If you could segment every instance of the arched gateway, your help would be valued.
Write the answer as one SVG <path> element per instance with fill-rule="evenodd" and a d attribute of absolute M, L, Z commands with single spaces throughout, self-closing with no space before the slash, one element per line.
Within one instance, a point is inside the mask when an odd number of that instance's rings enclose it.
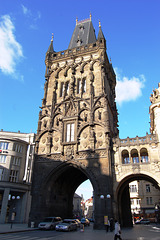
<path fill-rule="evenodd" d="M 124 196 L 120 198 L 121 192 L 117 191 L 121 177 L 126 171 L 126 163 L 130 164 L 130 156 L 134 157 L 134 163 L 136 167 L 142 163 L 138 159 L 138 152 L 145 159 L 149 158 L 145 141 L 141 142 L 143 149 L 135 149 L 135 141 L 133 141 L 134 152 L 126 147 L 118 137 L 117 116 L 117 110 L 115 100 L 115 95 L 116 77 L 113 69 L 106 52 L 106 41 L 103 34 L 100 23 L 98 37 L 96 38 L 90 15 L 90 18 L 82 21 L 76 21 L 76 26 L 67 50 L 59 52 L 55 52 L 53 48 L 53 39 L 52 39 L 45 58 L 46 69 L 44 91 L 44 96 L 39 117 L 36 144 L 36 154 L 33 173 L 32 194 L 32 201 L 30 217 L 30 221 L 34 221 L 36 224 L 46 216 L 51 216 L 72 217 L 73 199 L 74 192 L 81 183 L 87 179 L 91 181 L 94 192 L 94 216 L 95 220 L 94 227 L 101 230 L 104 226 L 104 216 L 106 215 L 110 218 L 119 216 L 121 220 L 123 215 L 122 210 L 118 204 L 119 199 L 123 200 Z M 150 154 L 153 143 L 158 144 L 157 139 L 153 133 L 149 138 Z M 127 196 L 127 186 L 123 194 Z M 129 146 L 133 144 L 129 140 Z"/>

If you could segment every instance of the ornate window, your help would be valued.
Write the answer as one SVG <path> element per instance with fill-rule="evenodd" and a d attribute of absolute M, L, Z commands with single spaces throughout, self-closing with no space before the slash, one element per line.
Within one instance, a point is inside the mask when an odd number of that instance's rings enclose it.
<path fill-rule="evenodd" d="M 77 79 L 77 94 L 80 94 L 81 90 L 81 79 Z"/>
<path fill-rule="evenodd" d="M 60 97 L 62 97 L 64 93 L 64 82 L 61 82 L 60 89 Z"/>
<path fill-rule="evenodd" d="M 139 158 L 137 149 L 133 149 L 131 152 L 132 161 L 135 165 L 135 163 L 139 163 Z"/>
<path fill-rule="evenodd" d="M 66 82 L 65 85 L 65 96 L 69 95 L 69 82 Z"/>
<path fill-rule="evenodd" d="M 129 154 L 127 150 L 123 150 L 122 153 L 122 163 L 125 164 L 129 164 L 130 163 Z"/>
<path fill-rule="evenodd" d="M 84 77 L 82 85 L 82 93 L 85 93 L 86 91 L 86 79 Z"/>
<path fill-rule="evenodd" d="M 66 123 L 66 140 L 65 138 L 66 142 L 73 142 L 75 139 L 75 123 L 71 122 L 73 123 Z"/>
<path fill-rule="evenodd" d="M 148 152 L 146 148 L 142 148 L 140 151 L 141 161 L 143 163 L 148 163 L 149 159 L 148 161 Z"/>

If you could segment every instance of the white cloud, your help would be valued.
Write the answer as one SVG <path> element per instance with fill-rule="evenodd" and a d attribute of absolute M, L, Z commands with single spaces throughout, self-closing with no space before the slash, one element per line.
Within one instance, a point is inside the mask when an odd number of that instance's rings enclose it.
<path fill-rule="evenodd" d="M 21 3 L 23 13 L 25 14 L 23 15 L 30 15 L 31 13 L 29 9 L 22 4 Z"/>
<path fill-rule="evenodd" d="M 115 70 L 117 78 L 116 93 L 116 102 L 120 105 L 122 105 L 123 102 L 127 102 L 136 100 L 138 98 L 142 95 L 142 88 L 144 88 L 144 86 L 145 78 L 143 74 L 137 77 L 134 76 L 129 79 L 129 78 L 124 76 L 122 77 L 117 68 Z"/>
<path fill-rule="evenodd" d="M 17 63 L 23 56 L 22 46 L 16 40 L 16 38 L 14 34 L 15 28 L 13 23 L 9 15 L 5 15 L 0 18 L 0 68 L 3 73 L 8 74 L 14 74 L 16 70 L 16 65 Z"/>
<path fill-rule="evenodd" d="M 38 11 L 37 12 L 33 14 L 30 9 L 29 9 L 25 6 L 22 4 L 21 5 L 23 14 L 27 17 L 28 21 L 30 21 L 29 25 L 28 23 L 26 24 L 30 27 L 29 28 L 34 30 L 38 29 L 37 23 L 38 21 L 41 17 L 41 13 L 42 12 Z"/>

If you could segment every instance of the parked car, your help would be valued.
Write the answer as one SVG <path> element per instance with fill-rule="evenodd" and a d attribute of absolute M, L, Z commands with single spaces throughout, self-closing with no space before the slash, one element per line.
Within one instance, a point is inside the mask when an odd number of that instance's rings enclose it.
<path fill-rule="evenodd" d="M 81 223 L 79 219 L 73 219 L 76 221 L 77 225 L 77 227 L 80 227 Z"/>
<path fill-rule="evenodd" d="M 141 219 L 139 220 L 138 220 L 134 223 L 137 224 L 150 224 L 150 220 L 146 219 Z"/>
<path fill-rule="evenodd" d="M 73 219 L 64 219 L 63 222 L 60 223 L 56 225 L 55 229 L 57 230 L 55 231 L 68 231 L 77 230 L 77 222 Z"/>
<path fill-rule="evenodd" d="M 90 221 L 86 218 L 82 218 L 81 221 L 82 224 L 84 224 L 84 226 L 89 226 L 90 225 Z"/>
<path fill-rule="evenodd" d="M 62 221 L 61 217 L 46 217 L 43 222 L 40 222 L 38 226 L 39 229 L 50 230 L 54 230 L 56 225 L 61 222 L 62 222 Z"/>
<path fill-rule="evenodd" d="M 94 219 L 92 218 L 88 218 L 88 219 L 90 222 L 94 222 Z"/>

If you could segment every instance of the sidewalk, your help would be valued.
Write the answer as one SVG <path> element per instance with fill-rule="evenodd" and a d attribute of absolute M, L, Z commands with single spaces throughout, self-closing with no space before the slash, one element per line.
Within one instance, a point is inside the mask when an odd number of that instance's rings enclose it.
<path fill-rule="evenodd" d="M 30 228 L 29 229 L 28 224 L 16 224 L 16 223 L 11 225 L 11 222 L 10 224 L 6 223 L 8 224 L 0 224 L 0 234 L 8 233 L 12 232 L 16 232 L 31 231 L 36 230 L 36 228 Z"/>

